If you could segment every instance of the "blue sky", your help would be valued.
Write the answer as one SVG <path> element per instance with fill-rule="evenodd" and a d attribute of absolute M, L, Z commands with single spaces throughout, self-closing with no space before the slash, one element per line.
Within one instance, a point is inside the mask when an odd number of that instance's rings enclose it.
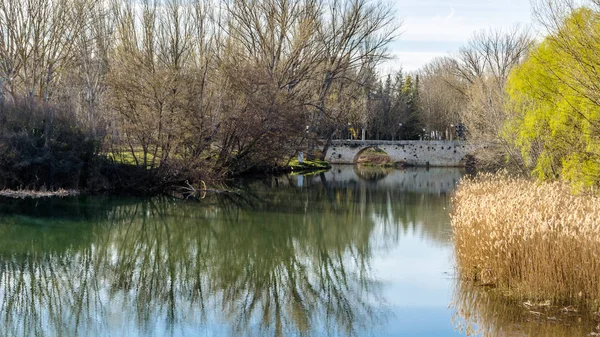
<path fill-rule="evenodd" d="M 497 29 L 508 29 L 517 24 L 526 25 L 531 23 L 531 9 L 529 0 L 391 0 L 395 8 L 398 21 L 402 22 L 401 30 L 402 34 L 389 48 L 394 59 L 385 63 L 381 68 L 382 72 L 387 73 L 401 68 L 410 72 L 418 69 L 437 56 L 441 56 L 457 52 L 460 46 L 465 44 L 476 31 L 492 28 Z"/>

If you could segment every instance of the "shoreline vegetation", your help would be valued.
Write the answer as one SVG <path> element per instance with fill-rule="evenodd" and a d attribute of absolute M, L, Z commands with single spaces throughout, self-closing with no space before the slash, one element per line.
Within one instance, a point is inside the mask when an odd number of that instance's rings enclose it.
<path fill-rule="evenodd" d="M 177 183 L 172 183 L 161 192 L 178 198 L 187 199 L 203 199 L 208 194 L 238 193 L 223 186 L 222 181 L 211 181 L 207 187 L 206 181 L 200 180 L 198 184 L 192 184 L 187 180 Z M 40 189 L 24 189 L 20 188 L 10 189 L 0 189 L 0 197 L 16 199 L 32 199 L 54 197 L 68 197 L 100 192 L 109 192 L 109 190 L 101 191 L 90 191 L 74 189 L 65 189 L 61 188 L 54 190 L 48 190 L 43 187 Z M 305 160 L 300 164 L 297 159 L 293 159 L 286 165 L 282 165 L 277 168 L 265 168 L 264 172 L 270 172 L 274 174 L 281 174 L 285 173 L 294 174 L 317 174 L 328 170 L 332 167 L 328 162 L 316 159 L 312 160 Z"/>
<path fill-rule="evenodd" d="M 521 302 L 541 303 L 545 302 L 566 307 L 572 306 L 589 313 L 600 310 L 600 197 L 587 194 L 574 194 L 571 185 L 561 182 L 537 182 L 504 174 L 484 174 L 462 181 L 457 190 L 454 200 L 454 209 L 451 220 L 459 279 L 487 288 L 497 289 L 508 298 Z"/>
<path fill-rule="evenodd" d="M 80 191 L 75 190 L 71 190 L 59 189 L 55 191 L 33 190 L 22 190 L 24 189 L 12 190 L 5 189 L 0 191 L 0 197 L 16 199 L 24 199 L 28 198 L 35 199 L 39 198 L 58 197 L 67 197 L 76 196 L 80 195 Z"/>
<path fill-rule="evenodd" d="M 0 21 L 5 29 L 0 47 L 0 188 L 40 190 L 72 189 L 146 195 L 157 194 L 188 181 L 194 186 L 204 182 L 217 184 L 237 176 L 259 172 L 282 172 L 291 157 L 303 151 L 308 159 L 320 159 L 330 140 L 336 138 L 378 137 L 382 139 L 396 139 L 400 133 L 407 139 L 420 139 L 424 134 L 418 103 L 419 80 L 417 75 L 397 72 L 388 76 L 379 72 L 378 67 L 390 57 L 389 46 L 401 34 L 395 8 L 384 0 L 288 1 L 239 1 L 181 0 L 149 1 L 120 0 L 109 3 L 90 0 L 10 0 L 9 4 L 0 7 Z"/>
<path fill-rule="evenodd" d="M 494 149 L 475 154 L 478 167 L 501 172 L 495 175 L 485 174 L 462 181 L 459 185 L 453 202 L 452 225 L 457 273 L 462 282 L 474 284 L 484 294 L 476 300 L 490 303 L 499 297 L 519 307 L 524 307 L 549 321 L 558 316 L 553 313 L 545 314 L 548 308 L 581 313 L 579 327 L 595 323 L 586 333 L 591 336 L 600 336 L 600 186 L 600 93 L 598 89 L 600 56 L 600 1 L 549 0 L 537 3 L 535 10 L 537 23 L 546 28 L 546 35 L 540 40 L 532 39 L 528 32 L 524 35 L 478 34 L 458 56 L 434 63 L 432 72 L 447 83 L 466 83 L 466 96 L 460 115 L 471 140 L 494 144 Z M 508 64 L 489 60 L 507 60 L 495 52 L 508 53 L 514 51 Z M 495 328 L 504 329 L 508 323 L 491 321 Z M 456 71 L 456 65 L 466 65 L 466 71 Z M 534 335 L 544 334 L 538 328 Z M 476 316 L 483 317 L 480 308 Z M 514 177 L 503 172 L 518 174 Z M 478 307 L 485 309 L 485 303 Z"/>

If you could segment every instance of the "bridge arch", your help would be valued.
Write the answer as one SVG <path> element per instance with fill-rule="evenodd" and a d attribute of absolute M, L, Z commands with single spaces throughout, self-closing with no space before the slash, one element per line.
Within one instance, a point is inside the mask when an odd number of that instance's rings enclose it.
<path fill-rule="evenodd" d="M 370 147 L 365 147 L 359 150 L 356 155 L 353 159 L 353 163 L 359 164 L 366 163 L 372 163 L 378 165 L 392 164 L 393 162 L 391 157 L 383 148 L 376 146 Z"/>

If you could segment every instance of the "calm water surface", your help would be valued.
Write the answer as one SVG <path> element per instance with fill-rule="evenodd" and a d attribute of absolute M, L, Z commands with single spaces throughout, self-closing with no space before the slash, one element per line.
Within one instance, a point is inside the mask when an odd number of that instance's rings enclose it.
<path fill-rule="evenodd" d="M 466 336 L 469 332 L 464 323 L 477 318 L 480 323 L 503 327 L 502 335 L 511 336 L 530 327 L 531 320 L 498 322 L 498 312 L 507 312 L 506 307 L 491 305 L 487 296 L 465 288 L 454 280 L 449 221 L 451 194 L 463 173 L 457 169 L 420 169 L 381 171 L 345 166 L 314 176 L 273 177 L 239 181 L 240 193 L 208 197 L 200 202 L 179 201 L 168 198 L 141 199 L 88 197 L 34 201 L 0 200 L 0 336 L 432 336 Z"/>

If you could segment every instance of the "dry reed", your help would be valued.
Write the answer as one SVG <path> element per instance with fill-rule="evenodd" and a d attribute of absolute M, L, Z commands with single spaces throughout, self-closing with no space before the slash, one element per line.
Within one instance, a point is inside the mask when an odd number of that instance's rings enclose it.
<path fill-rule="evenodd" d="M 59 189 L 54 191 L 36 190 L 13 190 L 5 189 L 0 191 L 0 197 L 13 198 L 18 199 L 35 198 L 58 197 L 76 196 L 80 193 L 75 190 L 71 190 Z"/>
<path fill-rule="evenodd" d="M 452 222 L 458 271 L 461 278 L 484 284 L 498 287 L 510 296 L 518 299 L 551 300 L 555 303 L 581 304 L 598 309 L 600 297 L 600 198 L 586 195 L 574 195 L 569 186 L 563 183 L 538 183 L 505 175 L 482 175 L 461 183 L 454 199 L 454 211 L 452 215 Z"/>

